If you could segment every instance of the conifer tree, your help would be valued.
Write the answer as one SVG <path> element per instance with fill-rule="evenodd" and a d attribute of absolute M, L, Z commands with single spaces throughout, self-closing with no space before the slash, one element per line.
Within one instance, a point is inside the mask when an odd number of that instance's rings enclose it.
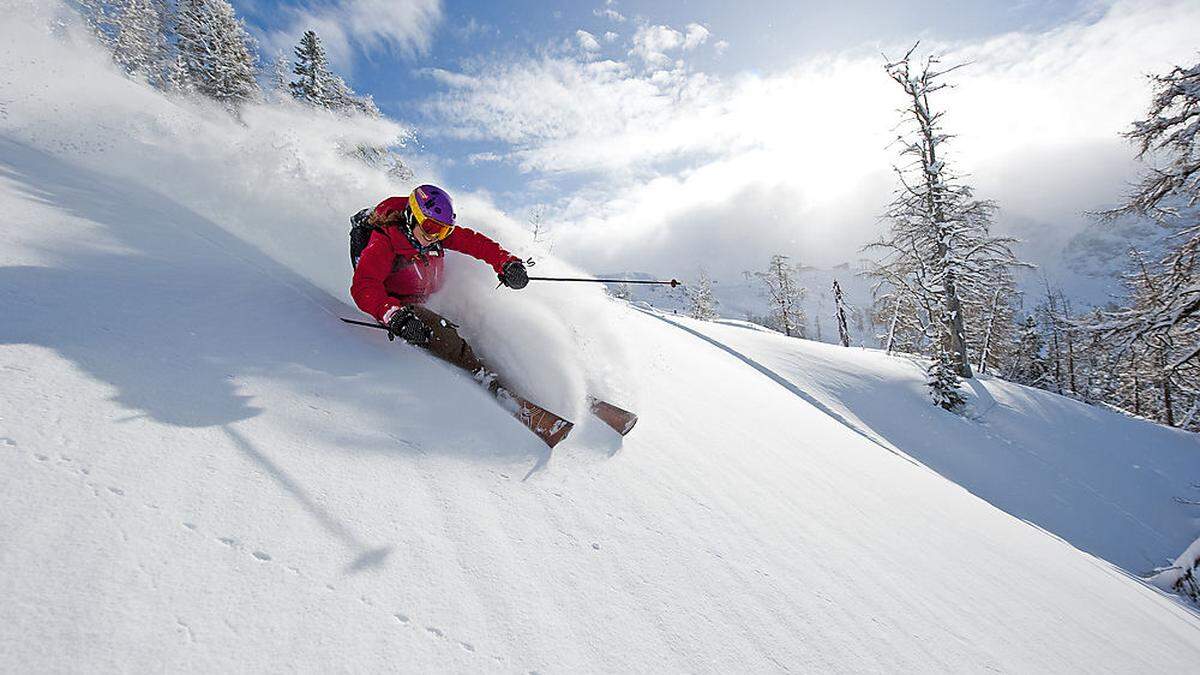
<path fill-rule="evenodd" d="M 270 86 L 270 98 L 274 101 L 281 101 L 287 98 L 291 98 L 290 79 L 290 63 L 284 54 L 278 54 L 272 63 L 269 80 Z"/>
<path fill-rule="evenodd" d="M 114 58 L 126 71 L 158 87 L 163 87 L 167 79 L 167 72 L 171 62 L 166 32 L 168 10 L 164 0 L 121 0 L 118 27 L 114 48 Z"/>
<path fill-rule="evenodd" d="M 331 109 L 335 107 L 337 96 L 332 72 L 328 69 L 328 59 L 319 38 L 313 30 L 307 30 L 294 50 L 295 60 L 292 72 L 297 77 L 289 84 L 292 97 L 299 101 L 313 106 Z"/>
<path fill-rule="evenodd" d="M 942 354 L 939 358 L 935 359 L 927 371 L 927 381 L 934 404 L 950 412 L 959 413 L 963 411 L 966 402 L 961 390 L 961 381 L 957 371 L 947 354 Z"/>
<path fill-rule="evenodd" d="M 177 20 L 178 47 L 182 69 L 188 86 L 194 91 L 220 102 L 231 110 L 257 98 L 260 92 L 256 79 L 257 63 L 250 37 L 227 0 L 178 0 Z"/>
<path fill-rule="evenodd" d="M 111 50 L 115 48 L 117 30 L 121 5 L 110 0 L 78 0 L 78 8 L 90 28 L 103 45 Z"/>
<path fill-rule="evenodd" d="M 719 304 L 712 291 L 712 281 L 704 270 L 700 270 L 696 283 L 688 287 L 686 291 L 689 302 L 689 315 L 694 318 L 704 320 L 712 320 L 718 317 L 716 308 Z"/>
<path fill-rule="evenodd" d="M 360 114 L 372 117 L 380 117 L 381 113 L 370 95 L 359 97 L 346 83 L 343 78 L 333 72 L 329 64 L 327 53 L 315 31 L 310 30 L 305 32 L 294 51 L 295 57 L 293 73 L 298 77 L 288 85 L 295 100 L 342 114 Z"/>
<path fill-rule="evenodd" d="M 1048 368 L 1046 358 L 1044 354 L 1044 341 L 1037 321 L 1031 313 L 1025 319 L 1018 334 L 1013 356 L 1007 376 L 1013 381 L 1031 386 L 1041 387 L 1045 383 Z"/>
<path fill-rule="evenodd" d="M 114 61 L 131 75 L 160 88 L 167 88 L 173 58 L 169 42 L 168 6 L 164 0 L 79 0 L 79 9 L 99 39 L 111 51 Z"/>

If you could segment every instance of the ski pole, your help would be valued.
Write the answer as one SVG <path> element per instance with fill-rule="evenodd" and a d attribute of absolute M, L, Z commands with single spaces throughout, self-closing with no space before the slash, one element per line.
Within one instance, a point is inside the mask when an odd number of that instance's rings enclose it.
<path fill-rule="evenodd" d="M 683 284 L 676 279 L 672 279 L 668 281 L 662 280 L 636 280 L 614 279 L 583 278 L 573 277 L 552 277 L 530 276 L 528 280 L 549 281 L 582 282 L 605 283 L 643 284 L 656 285 L 668 285 L 674 288 Z"/>
<path fill-rule="evenodd" d="M 339 317 L 345 323 L 383 330 L 389 330 L 388 327 L 377 323 L 372 323 Z"/>
<path fill-rule="evenodd" d="M 349 319 L 342 317 L 338 317 L 345 323 L 388 331 L 388 337 L 389 341 L 394 341 L 396 336 L 395 334 L 391 332 L 391 329 L 384 325 L 376 323 L 372 323 Z"/>

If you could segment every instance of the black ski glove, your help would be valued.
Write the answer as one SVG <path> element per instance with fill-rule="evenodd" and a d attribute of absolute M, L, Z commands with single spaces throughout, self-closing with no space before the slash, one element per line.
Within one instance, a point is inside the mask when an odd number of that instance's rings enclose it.
<path fill-rule="evenodd" d="M 389 339 L 400 338 L 411 344 L 422 346 L 429 344 L 433 331 L 413 312 L 411 308 L 406 306 L 395 312 L 386 325 L 389 332 Z"/>
<path fill-rule="evenodd" d="M 504 285 L 514 289 L 521 289 L 527 286 L 529 281 L 526 269 L 523 263 L 518 260 L 513 260 L 506 263 L 502 266 L 502 273 L 498 275 L 499 279 Z"/>

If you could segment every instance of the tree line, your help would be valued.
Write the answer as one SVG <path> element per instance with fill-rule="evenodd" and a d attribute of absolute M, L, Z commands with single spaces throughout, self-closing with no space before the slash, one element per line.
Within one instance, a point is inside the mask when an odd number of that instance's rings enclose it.
<path fill-rule="evenodd" d="M 282 55 L 276 60 L 269 77 L 264 78 L 256 43 L 228 0 L 77 0 L 78 8 L 100 41 L 110 50 L 114 61 L 133 77 L 165 91 L 195 93 L 218 102 L 235 114 L 241 106 L 271 98 L 287 97 L 309 105 L 339 113 L 380 117 L 380 112 L 370 95 L 358 95 L 331 67 L 318 35 L 310 29 L 301 36 L 291 63 Z M 261 80 L 267 79 L 265 91 Z"/>
<path fill-rule="evenodd" d="M 866 274 L 873 282 L 874 300 L 869 319 L 881 330 L 877 337 L 885 350 L 928 357 L 927 379 L 934 404 L 954 412 L 963 411 L 962 380 L 984 372 L 1188 430 L 1200 431 L 1200 284 L 1197 261 L 1200 250 L 1200 64 L 1152 76 L 1153 94 L 1148 115 L 1125 133 L 1148 166 L 1139 184 L 1116 208 L 1096 214 L 1105 221 L 1128 215 L 1151 218 L 1163 228 L 1169 251 L 1158 257 L 1131 249 L 1123 297 L 1102 307 L 1077 312 L 1061 290 L 1046 286 L 1040 297 L 1026 298 L 1017 287 L 1015 271 L 1031 267 L 1013 253 L 1014 239 L 991 234 L 998 204 L 975 196 L 973 188 L 951 167 L 945 149 L 954 136 L 944 130 L 945 111 L 934 106 L 936 94 L 951 85 L 946 78 L 961 65 L 944 67 L 936 56 L 914 59 L 915 45 L 901 59 L 884 64 L 887 74 L 903 93 L 895 171 L 897 186 L 883 217 L 888 230 L 863 250 L 876 254 Z M 745 273 L 748 279 L 757 281 L 770 308 L 767 315 L 752 319 L 791 336 L 806 337 L 806 318 L 800 306 L 806 291 L 798 281 L 799 268 L 777 253 L 763 271 Z M 703 274 L 689 296 L 691 315 L 709 319 L 717 313 L 710 280 Z M 835 279 L 833 311 L 840 343 L 848 347 L 847 306 Z"/>
<path fill-rule="evenodd" d="M 331 66 L 326 52 L 316 31 L 305 30 L 289 59 L 281 54 L 275 60 L 270 73 L 262 71 L 257 46 L 228 0 L 76 0 L 77 6 L 94 33 L 128 75 L 168 93 L 200 96 L 217 102 L 236 117 L 245 105 L 267 101 L 292 101 L 341 116 L 383 117 L 370 95 L 358 95 Z M 340 150 L 398 181 L 411 181 L 413 173 L 390 145 L 357 144 Z"/>
<path fill-rule="evenodd" d="M 929 58 L 914 69 L 910 53 L 887 66 L 890 76 L 905 90 L 911 134 L 900 139 L 901 155 L 914 161 L 897 169 L 900 187 L 885 217 L 890 226 L 888 234 L 869 247 L 885 253 L 870 275 L 877 280 L 876 316 L 889 327 L 884 338 L 886 349 L 920 353 L 931 357 L 930 384 L 936 403 L 950 410 L 961 409 L 960 380 L 986 369 L 1012 380 L 1186 429 L 1200 430 L 1200 290 L 1196 261 L 1200 240 L 1197 204 L 1200 199 L 1200 151 L 1196 144 L 1200 123 L 1200 64 L 1151 77 L 1153 93 L 1148 117 L 1134 122 L 1125 137 L 1135 142 L 1147 168 L 1139 184 L 1116 208 L 1097 214 L 1107 221 L 1127 214 L 1151 218 L 1163 228 L 1168 251 L 1159 258 L 1131 249 L 1123 296 L 1107 306 L 1077 312 L 1062 291 L 1047 286 L 1028 311 L 1013 279 L 1013 270 L 1024 265 L 1011 253 L 1012 240 L 989 234 L 995 203 L 974 199 L 969 188 L 950 175 L 940 148 L 950 137 L 940 129 L 941 112 L 930 107 L 930 95 L 946 86 L 940 79 L 955 68 L 939 69 L 937 58 Z"/>

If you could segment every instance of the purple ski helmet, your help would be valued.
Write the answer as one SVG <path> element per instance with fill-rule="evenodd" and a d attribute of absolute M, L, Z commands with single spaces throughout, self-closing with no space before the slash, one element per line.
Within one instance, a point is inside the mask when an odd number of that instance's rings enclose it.
<path fill-rule="evenodd" d="M 422 185 L 414 189 L 409 198 L 409 207 L 417 226 L 421 227 L 424 232 L 435 240 L 441 240 L 448 236 L 455 226 L 455 215 L 451 198 L 446 192 L 437 186 L 429 185 Z"/>

